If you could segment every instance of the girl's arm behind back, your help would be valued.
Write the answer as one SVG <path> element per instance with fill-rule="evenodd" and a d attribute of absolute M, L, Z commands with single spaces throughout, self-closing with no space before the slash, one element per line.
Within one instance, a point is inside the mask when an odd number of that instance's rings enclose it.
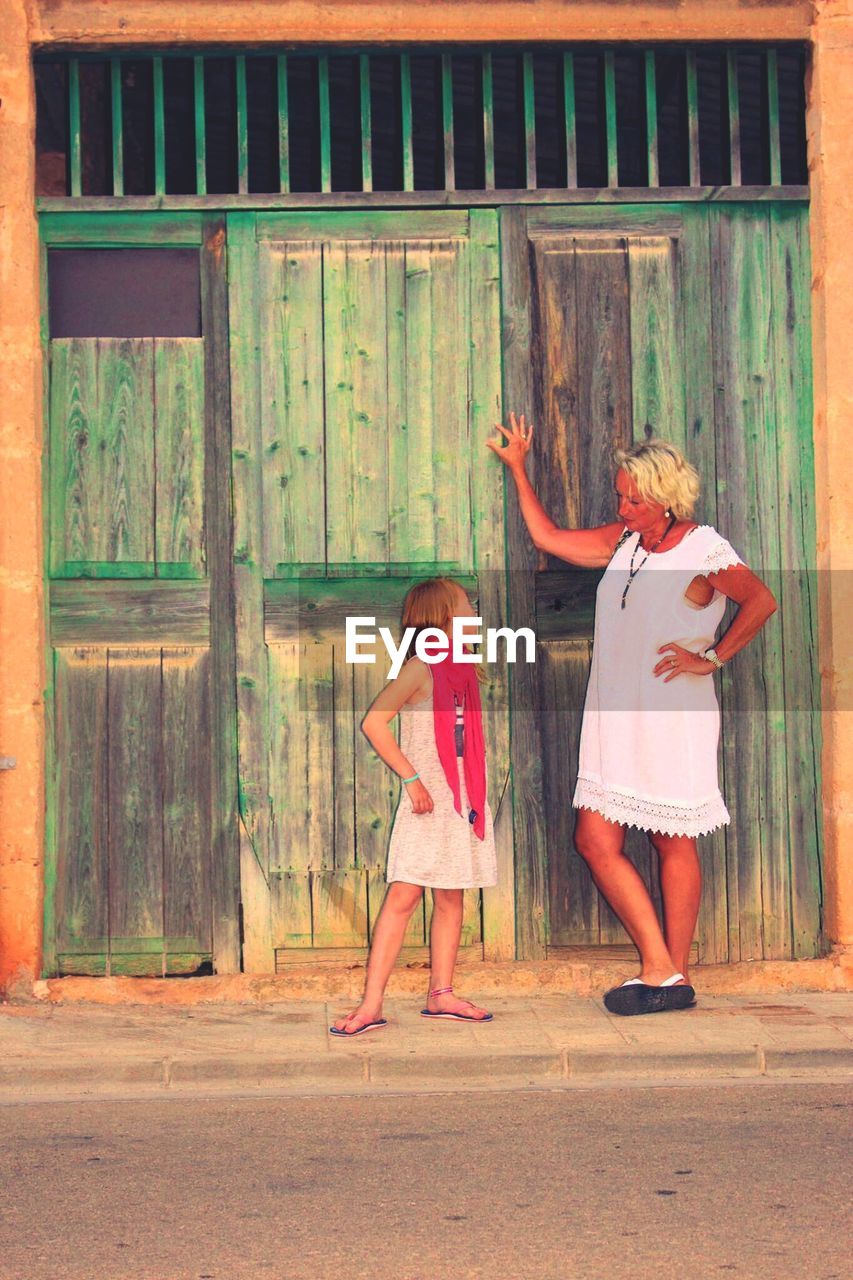
<path fill-rule="evenodd" d="M 431 678 L 427 664 L 416 656 L 406 662 L 397 677 L 385 685 L 371 704 L 361 722 L 362 730 L 381 759 L 392 769 L 402 777 L 410 777 L 416 770 L 398 745 L 390 724 L 405 703 L 413 698 L 418 701 L 417 693 L 426 696 Z"/>

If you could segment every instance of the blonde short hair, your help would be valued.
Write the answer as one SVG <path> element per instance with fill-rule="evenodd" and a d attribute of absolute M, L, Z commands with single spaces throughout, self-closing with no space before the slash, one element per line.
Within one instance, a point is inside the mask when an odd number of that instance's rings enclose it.
<path fill-rule="evenodd" d="M 617 448 L 614 452 L 614 460 L 618 468 L 624 469 L 634 481 L 642 499 L 660 502 L 679 518 L 691 517 L 700 492 L 700 478 L 698 472 L 675 445 L 660 438 L 651 438 L 628 449 Z"/>

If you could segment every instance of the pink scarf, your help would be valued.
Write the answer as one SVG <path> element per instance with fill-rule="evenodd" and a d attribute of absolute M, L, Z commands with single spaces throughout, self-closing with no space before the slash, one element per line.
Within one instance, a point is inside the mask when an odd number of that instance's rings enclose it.
<path fill-rule="evenodd" d="M 467 794 L 472 807 L 474 832 L 482 841 L 485 837 L 486 768 L 480 692 L 475 665 L 454 662 L 449 651 L 431 669 L 434 685 L 433 709 L 435 739 L 439 757 L 448 783 L 453 793 L 456 811 L 461 814 L 461 799 L 455 741 L 456 716 L 454 694 L 463 699 L 465 708 L 463 766 Z"/>

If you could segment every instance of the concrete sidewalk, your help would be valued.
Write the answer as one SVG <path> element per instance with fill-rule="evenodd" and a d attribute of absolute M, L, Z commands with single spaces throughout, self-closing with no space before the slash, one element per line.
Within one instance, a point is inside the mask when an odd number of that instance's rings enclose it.
<path fill-rule="evenodd" d="M 807 993 L 766 996 L 701 996 L 695 1009 L 625 1019 L 608 1014 L 599 999 L 547 994 L 522 997 L 465 992 L 494 1011 L 494 1021 L 479 1026 L 420 1018 L 420 999 L 400 996 L 386 1000 L 387 1027 L 346 1042 L 328 1035 L 327 1026 L 349 1006 L 347 1001 L 291 1001 L 276 1005 L 225 1004 L 186 1008 L 29 1004 L 0 1006 L 0 1101 L 85 1097 L 267 1090 L 301 1094 L 535 1087 L 755 1077 L 853 1077 L 853 993 Z"/>

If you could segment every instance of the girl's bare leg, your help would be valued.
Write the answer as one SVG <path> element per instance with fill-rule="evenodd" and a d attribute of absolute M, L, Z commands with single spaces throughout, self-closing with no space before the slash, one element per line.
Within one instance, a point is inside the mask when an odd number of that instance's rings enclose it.
<path fill-rule="evenodd" d="M 464 893 L 462 889 L 433 888 L 433 910 L 430 933 L 431 970 L 430 990 L 452 985 L 461 934 Z M 488 1011 L 450 993 L 436 997 L 428 996 L 427 1007 L 434 1012 L 459 1012 L 471 1017 L 482 1019 Z"/>
<path fill-rule="evenodd" d="M 596 885 L 620 920 L 640 952 L 642 967 L 640 977 L 649 985 L 658 985 L 678 970 L 665 940 L 654 906 L 643 881 L 633 864 L 623 852 L 625 829 L 623 825 L 606 819 L 596 811 L 580 808 L 577 812 L 574 841 L 577 850 L 587 863 Z"/>
<path fill-rule="evenodd" d="M 701 870 L 695 838 L 681 836 L 669 836 L 659 833 L 652 833 L 651 841 L 659 856 L 661 891 L 663 901 L 665 938 L 676 969 L 689 981 L 689 969 L 690 949 L 695 931 L 701 896 Z"/>
<path fill-rule="evenodd" d="M 423 887 L 395 880 L 389 886 L 374 929 L 368 962 L 364 996 L 359 1006 L 349 1014 L 338 1019 L 333 1025 L 340 1030 L 355 1031 L 357 1027 L 381 1018 L 384 994 L 390 974 L 398 957 L 409 921 L 423 894 Z"/>

